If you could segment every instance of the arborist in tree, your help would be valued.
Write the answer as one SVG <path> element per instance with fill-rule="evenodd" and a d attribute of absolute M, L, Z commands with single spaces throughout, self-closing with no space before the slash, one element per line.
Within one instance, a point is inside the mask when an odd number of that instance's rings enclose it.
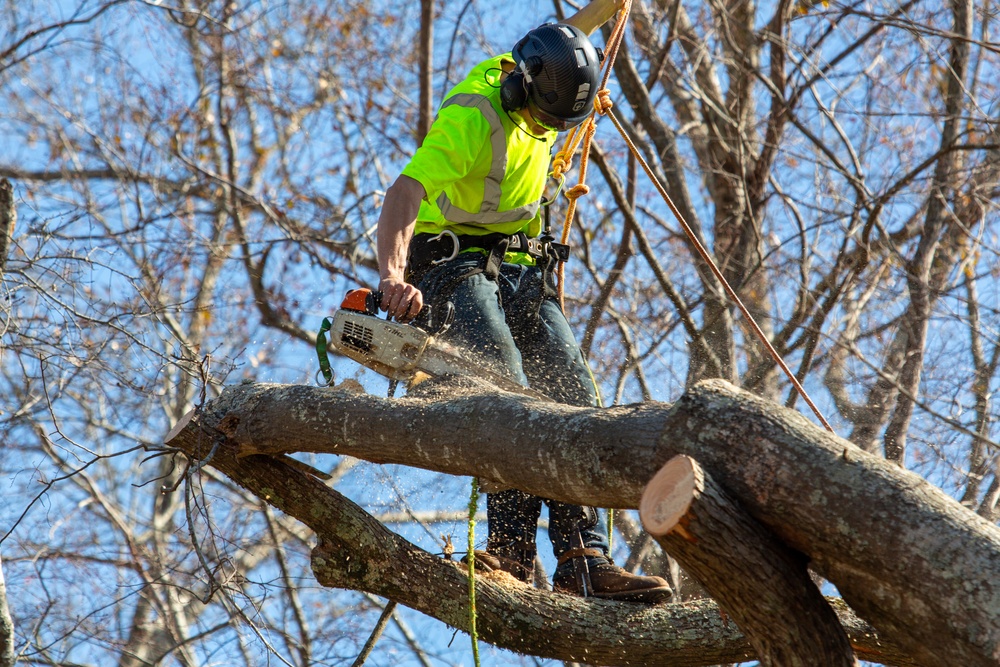
<path fill-rule="evenodd" d="M 596 0 L 562 23 L 545 24 L 528 32 L 508 53 L 484 61 L 447 94 L 421 146 L 387 192 L 378 223 L 377 242 L 380 273 L 381 308 L 401 322 L 415 318 L 426 303 L 439 313 L 448 301 L 454 305 L 454 320 L 443 337 L 477 355 L 477 360 L 561 402 L 585 407 L 600 404 L 593 378 L 556 297 L 556 264 L 568 258 L 568 247 L 553 242 L 547 230 L 542 199 L 557 133 L 580 124 L 589 116 L 600 81 L 602 55 L 587 37 L 618 10 L 620 0 Z M 515 489 L 487 493 L 488 537 L 486 552 L 476 552 L 476 562 L 488 569 L 501 569 L 526 582 L 533 580 L 537 523 L 543 501 L 549 506 L 549 533 L 558 563 L 553 582 L 556 591 L 620 600 L 660 603 L 672 595 L 666 579 L 634 575 L 610 562 L 607 531 L 596 510 L 532 496 Z"/>

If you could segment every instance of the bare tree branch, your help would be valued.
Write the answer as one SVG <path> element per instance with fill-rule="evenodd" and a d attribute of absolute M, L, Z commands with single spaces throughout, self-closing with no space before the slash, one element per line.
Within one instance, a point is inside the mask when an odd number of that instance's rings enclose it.
<path fill-rule="evenodd" d="M 10 245 L 17 219 L 17 212 L 14 197 L 13 187 L 9 180 L 3 177 L 0 181 L 0 281 L 3 278 L 8 256 Z"/>

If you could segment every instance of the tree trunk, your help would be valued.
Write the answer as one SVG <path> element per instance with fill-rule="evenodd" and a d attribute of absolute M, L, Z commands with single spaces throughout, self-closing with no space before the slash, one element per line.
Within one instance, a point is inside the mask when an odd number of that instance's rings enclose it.
<path fill-rule="evenodd" d="M 390 400 L 306 386 L 244 385 L 227 390 L 190 423 L 175 427 L 176 438 L 197 439 L 201 428 L 218 431 L 240 448 L 241 455 L 303 451 L 350 455 L 376 462 L 392 462 L 449 473 L 476 475 L 541 496 L 578 504 L 635 508 L 650 472 L 678 453 L 693 456 L 757 519 L 789 546 L 807 555 L 816 569 L 836 585 L 850 606 L 925 665 L 995 666 L 1000 649 L 1000 530 L 966 509 L 921 478 L 864 452 L 795 413 L 718 381 L 703 382 L 672 406 L 650 403 L 610 408 L 576 408 L 502 393 L 467 377 L 447 383 L 424 382 L 420 397 Z"/>
<path fill-rule="evenodd" d="M 9 248 L 9 244 L 16 221 L 16 209 L 13 198 L 13 188 L 9 180 L 0 178 L 0 281 L 4 275 Z M 15 661 L 14 638 L 14 627 L 12 618 L 10 614 L 5 582 L 2 569 L 2 559 L 0 559 L 0 667 L 11 667 Z"/>
<path fill-rule="evenodd" d="M 2 559 L 0 559 L 0 667 L 12 667 L 15 663 L 15 631 L 12 617 L 10 613 L 5 582 L 2 569 Z"/>
<path fill-rule="evenodd" d="M 848 639 L 835 614 L 809 576 L 805 558 L 779 542 L 774 535 L 751 517 L 690 457 L 681 455 L 669 460 L 646 486 L 640 504 L 640 516 L 647 531 L 673 556 L 708 589 L 712 596 L 746 634 L 764 667 L 856 667 L 857 663 Z"/>
<path fill-rule="evenodd" d="M 13 196 L 13 187 L 8 179 L 4 178 L 0 180 L 0 279 L 2 279 L 5 272 L 10 243 L 17 218 L 17 214 Z"/>

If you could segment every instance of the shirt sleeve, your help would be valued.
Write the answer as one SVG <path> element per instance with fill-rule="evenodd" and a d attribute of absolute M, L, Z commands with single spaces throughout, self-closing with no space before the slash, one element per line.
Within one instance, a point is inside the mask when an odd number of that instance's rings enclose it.
<path fill-rule="evenodd" d="M 423 142 L 401 173 L 420 182 L 425 192 L 427 202 L 435 202 L 442 191 L 449 185 L 465 177 L 476 170 L 477 165 L 482 165 L 485 157 L 487 164 L 490 156 L 483 156 L 483 151 L 489 147 L 490 125 L 478 109 L 457 104 L 443 106 Z"/>

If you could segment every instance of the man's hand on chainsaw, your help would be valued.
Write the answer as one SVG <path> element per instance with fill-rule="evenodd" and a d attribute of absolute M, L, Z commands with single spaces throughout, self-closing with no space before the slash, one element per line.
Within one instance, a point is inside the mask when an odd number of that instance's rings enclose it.
<path fill-rule="evenodd" d="M 423 307 L 423 297 L 421 291 L 413 285 L 401 280 L 387 277 L 380 282 L 379 289 L 382 295 L 380 309 L 400 322 L 408 322 L 417 316 Z"/>

